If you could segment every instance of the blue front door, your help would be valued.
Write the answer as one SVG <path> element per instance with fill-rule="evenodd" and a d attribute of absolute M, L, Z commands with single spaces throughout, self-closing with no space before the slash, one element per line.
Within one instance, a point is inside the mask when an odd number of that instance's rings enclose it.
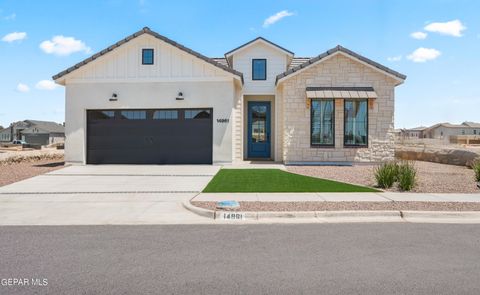
<path fill-rule="evenodd" d="M 270 125 L 270 102 L 248 102 L 248 153 L 248 158 L 263 158 L 267 159 L 271 158 L 271 148 Z"/>

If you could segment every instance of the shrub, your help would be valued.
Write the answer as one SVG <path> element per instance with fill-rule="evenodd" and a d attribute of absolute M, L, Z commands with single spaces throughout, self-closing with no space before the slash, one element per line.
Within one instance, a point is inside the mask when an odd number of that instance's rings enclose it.
<path fill-rule="evenodd" d="M 398 175 L 398 171 L 399 165 L 395 162 L 387 162 L 380 165 L 380 166 L 375 169 L 375 173 L 374 173 L 377 184 L 378 187 L 385 188 L 389 188 L 397 181 Z"/>
<path fill-rule="evenodd" d="M 415 186 L 416 180 L 416 170 L 413 163 L 405 161 L 405 162 L 400 163 L 398 166 L 398 185 L 401 190 L 405 191 L 409 191 Z"/>
<path fill-rule="evenodd" d="M 475 161 L 474 161 L 472 165 L 472 169 L 473 169 L 475 174 L 475 178 L 477 182 L 480 182 L 480 159 Z"/>

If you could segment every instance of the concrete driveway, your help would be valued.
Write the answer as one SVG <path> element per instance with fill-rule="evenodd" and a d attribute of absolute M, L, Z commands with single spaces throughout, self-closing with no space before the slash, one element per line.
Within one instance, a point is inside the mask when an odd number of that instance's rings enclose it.
<path fill-rule="evenodd" d="M 99 166 L 90 165 L 86 166 L 71 166 L 9 185 L 0 188 L 0 225 L 58 225 L 81 224 L 134 224 L 207 223 L 212 221 L 196 215 L 184 209 L 181 204 L 183 200 L 192 198 L 204 188 L 221 167 L 215 166 L 192 165 L 170 166 L 130 165 L 105 165 Z"/>

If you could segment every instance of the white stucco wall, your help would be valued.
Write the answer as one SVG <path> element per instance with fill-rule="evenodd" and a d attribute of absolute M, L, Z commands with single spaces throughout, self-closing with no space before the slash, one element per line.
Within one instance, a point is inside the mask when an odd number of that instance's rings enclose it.
<path fill-rule="evenodd" d="M 86 160 L 86 111 L 93 109 L 136 109 L 201 108 L 213 108 L 213 162 L 232 162 L 234 155 L 234 146 L 232 142 L 232 127 L 235 123 L 233 110 L 234 104 L 238 103 L 240 78 L 193 55 L 148 34 L 144 34 L 135 38 L 76 70 L 56 80 L 57 83 L 64 84 L 66 88 L 66 106 L 65 121 L 66 135 L 65 156 L 66 162 L 84 164 Z M 142 65 L 142 49 L 154 49 L 154 65 Z M 185 98 L 182 102 L 175 99 L 179 92 L 183 92 Z M 113 93 L 118 94 L 118 101 L 114 102 L 109 101 Z M 229 119 L 229 123 L 217 123 L 218 118 Z"/>
<path fill-rule="evenodd" d="M 235 88 L 233 81 L 219 81 L 217 82 L 168 82 L 154 83 L 150 82 L 142 83 L 74 83 L 66 85 L 66 127 L 65 160 L 69 163 L 85 164 L 86 154 L 86 110 L 93 109 L 132 109 L 155 108 L 213 108 L 213 163 L 231 162 L 233 157 L 232 136 L 232 110 L 234 106 Z M 217 123 L 216 118 L 230 118 L 230 123 Z M 175 98 L 180 90 L 186 99 L 178 102 Z M 118 96 L 118 101 L 114 102 L 108 100 L 115 92 Z"/>

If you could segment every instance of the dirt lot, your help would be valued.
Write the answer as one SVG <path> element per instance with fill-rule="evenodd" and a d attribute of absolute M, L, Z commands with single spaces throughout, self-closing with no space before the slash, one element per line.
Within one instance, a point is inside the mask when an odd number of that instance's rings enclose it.
<path fill-rule="evenodd" d="M 480 189 L 478 189 L 475 182 L 473 170 L 466 167 L 427 162 L 418 161 L 414 164 L 417 170 L 417 184 L 412 192 L 433 193 L 480 193 Z M 357 166 L 287 166 L 287 170 L 291 172 L 316 177 L 323 178 L 369 186 L 375 186 L 374 172 L 375 166 L 369 165 L 359 165 Z M 393 187 L 390 191 L 397 191 L 397 187 Z"/>
<path fill-rule="evenodd" d="M 0 187 L 5 185 L 29 178 L 55 170 L 59 169 L 64 167 L 64 162 L 61 160 L 55 159 L 57 160 L 45 160 L 30 162 L 15 163 L 15 164 L 0 165 Z"/>

